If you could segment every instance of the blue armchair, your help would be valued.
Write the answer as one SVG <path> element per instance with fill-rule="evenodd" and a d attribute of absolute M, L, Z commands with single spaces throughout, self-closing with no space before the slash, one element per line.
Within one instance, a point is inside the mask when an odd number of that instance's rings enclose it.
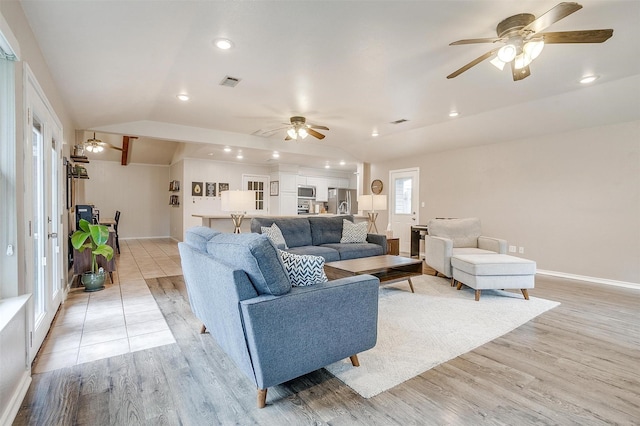
<path fill-rule="evenodd" d="M 355 276 L 306 287 L 292 287 L 275 246 L 264 234 L 222 234 L 205 227 L 195 227 L 185 232 L 185 242 L 179 244 L 183 273 L 192 310 L 219 345 L 258 389 L 257 402 L 259 409 L 266 405 L 267 388 L 308 373 L 350 356 L 353 366 L 358 366 L 357 354 L 375 346 L 377 335 L 378 289 L 380 280 L 370 275 Z"/>

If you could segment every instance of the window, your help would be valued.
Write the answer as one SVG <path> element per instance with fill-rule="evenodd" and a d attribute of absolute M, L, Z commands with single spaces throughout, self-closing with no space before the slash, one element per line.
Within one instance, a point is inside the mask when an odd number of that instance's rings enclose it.
<path fill-rule="evenodd" d="M 409 177 L 406 178 L 397 178 L 395 181 L 395 197 L 394 210 L 395 214 L 412 214 L 412 185 L 413 179 Z"/>

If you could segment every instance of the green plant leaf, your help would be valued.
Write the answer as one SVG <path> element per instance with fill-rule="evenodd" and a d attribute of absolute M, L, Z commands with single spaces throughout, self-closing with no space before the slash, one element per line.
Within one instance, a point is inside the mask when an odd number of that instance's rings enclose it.
<path fill-rule="evenodd" d="M 109 261 L 112 259 L 114 252 L 112 247 L 108 245 L 102 245 L 100 246 L 91 252 L 95 255 L 102 255 Z"/>
<path fill-rule="evenodd" d="M 84 244 L 86 241 L 90 236 L 89 232 L 85 232 L 78 230 L 72 234 L 71 240 L 73 247 L 81 252 L 87 247 L 91 248 L 90 244 L 89 243 L 86 247 Z"/>
<path fill-rule="evenodd" d="M 88 233 L 90 232 L 89 225 L 90 227 L 90 223 L 84 219 L 81 219 L 79 223 L 80 230 L 81 230 Z"/>
<path fill-rule="evenodd" d="M 91 236 L 94 243 L 98 246 L 104 245 L 107 241 L 109 236 L 109 232 L 107 227 L 103 225 L 89 225 Z"/>

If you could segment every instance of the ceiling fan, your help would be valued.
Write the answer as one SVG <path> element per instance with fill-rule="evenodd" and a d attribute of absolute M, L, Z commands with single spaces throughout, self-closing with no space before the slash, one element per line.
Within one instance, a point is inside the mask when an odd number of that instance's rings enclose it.
<path fill-rule="evenodd" d="M 496 47 L 447 76 L 448 79 L 454 78 L 483 61 L 493 56 L 494 57 L 490 62 L 499 69 L 502 70 L 506 64 L 510 63 L 514 81 L 522 80 L 530 75 L 529 65 L 541 52 L 545 44 L 578 43 L 602 43 L 611 37 L 614 29 L 585 30 L 541 33 L 539 32 L 582 8 L 580 4 L 572 2 L 562 2 L 544 14 L 536 18 L 533 14 L 524 13 L 511 16 L 501 21 L 497 26 L 496 30 L 498 37 L 490 38 L 465 39 L 453 42 L 449 45 L 458 45 L 482 43 L 502 43 L 502 47 Z"/>
<path fill-rule="evenodd" d="M 287 126 L 265 131 L 262 134 L 272 134 L 280 130 L 287 129 L 287 134 L 284 140 L 294 140 L 303 139 L 310 135 L 318 139 L 322 139 L 326 137 L 314 129 L 329 130 L 329 128 L 325 126 L 308 124 L 306 122 L 306 118 L 301 116 L 294 116 L 290 118 L 290 123 L 283 123 Z"/>
<path fill-rule="evenodd" d="M 123 151 L 123 149 L 112 145 L 108 143 L 96 138 L 96 135 L 94 131 L 93 137 L 89 139 L 83 144 L 85 149 L 90 152 L 98 153 L 103 151 L 105 146 L 115 150 Z"/>

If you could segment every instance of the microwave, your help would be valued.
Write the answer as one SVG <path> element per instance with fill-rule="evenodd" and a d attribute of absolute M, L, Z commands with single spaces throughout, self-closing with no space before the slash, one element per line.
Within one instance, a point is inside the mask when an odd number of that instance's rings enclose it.
<path fill-rule="evenodd" d="M 298 198 L 311 199 L 315 199 L 316 197 L 316 187 L 314 186 L 309 186 L 299 185 L 298 188 Z"/>

